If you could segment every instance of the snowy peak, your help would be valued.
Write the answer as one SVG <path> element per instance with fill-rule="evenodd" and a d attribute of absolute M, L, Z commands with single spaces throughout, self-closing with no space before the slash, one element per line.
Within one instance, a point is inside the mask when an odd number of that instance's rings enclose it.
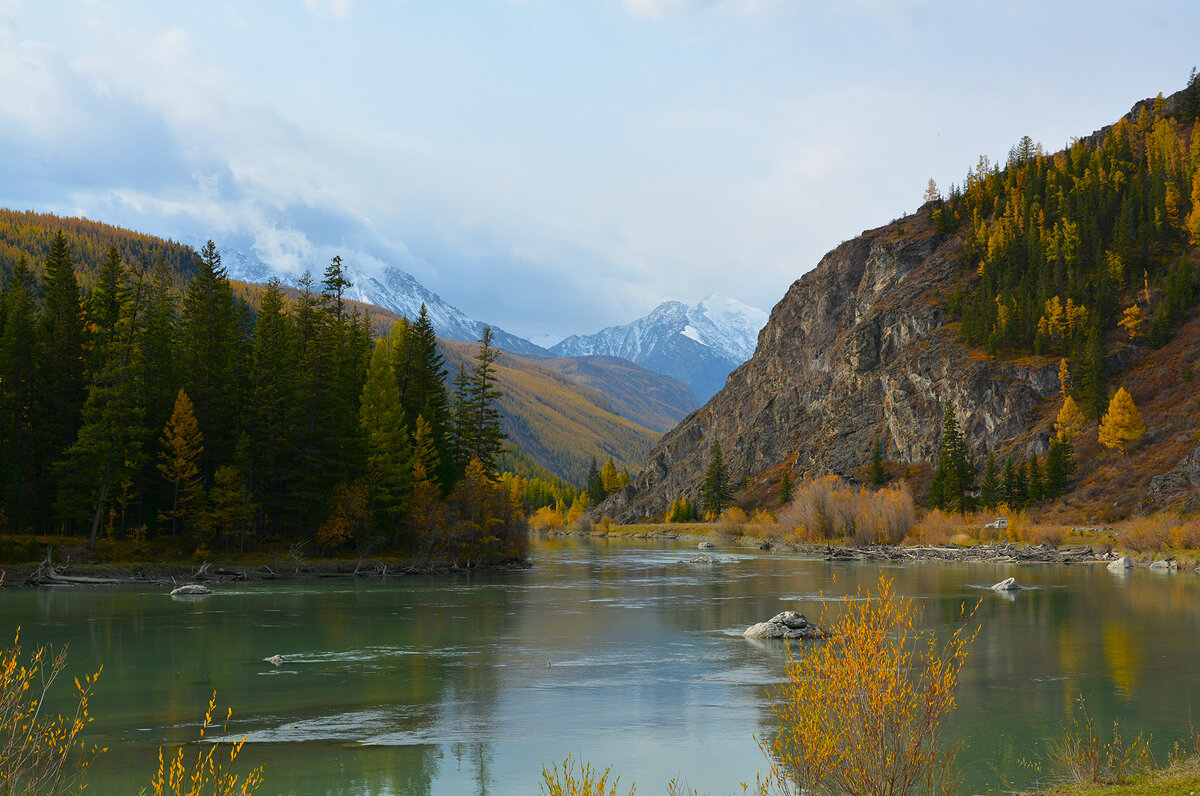
<path fill-rule="evenodd" d="M 652 370 L 679 378 L 687 383 L 702 401 L 719 390 L 728 374 L 753 354 L 759 331 L 767 321 L 767 313 L 729 298 L 712 294 L 692 307 L 676 300 L 663 302 L 644 317 L 624 325 L 608 327 L 592 335 L 577 335 L 567 338 L 550 349 L 559 356 L 613 356 L 625 358 Z"/>
<path fill-rule="evenodd" d="M 418 282 L 413 276 L 394 266 L 387 266 L 377 273 L 369 273 L 350 263 L 345 263 L 346 277 L 353 284 L 344 294 L 346 298 L 385 308 L 411 319 L 416 318 L 423 303 L 438 336 L 446 339 L 470 342 L 478 341 L 486 323 L 469 317 Z M 284 285 L 299 287 L 300 275 L 272 268 L 257 258 L 230 247 L 218 246 L 224 266 L 230 279 L 253 283 L 265 283 L 275 277 Z M 496 347 L 510 352 L 544 354 L 547 350 L 492 325 Z M 325 266 L 312 268 L 313 279 L 318 285 Z"/>

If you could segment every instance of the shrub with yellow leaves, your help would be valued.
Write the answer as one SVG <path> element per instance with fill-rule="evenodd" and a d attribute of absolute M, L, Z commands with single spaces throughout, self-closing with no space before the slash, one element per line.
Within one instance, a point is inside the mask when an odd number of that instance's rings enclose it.
<path fill-rule="evenodd" d="M 243 777 L 233 773 L 232 769 L 245 743 L 245 737 L 238 741 L 226 744 L 208 743 L 204 749 L 197 750 L 194 759 L 189 763 L 184 746 L 180 747 L 168 763 L 160 746 L 158 758 L 158 768 L 149 785 L 154 796 L 249 796 L 262 784 L 262 767 L 254 768 Z M 214 692 L 205 715 L 200 734 L 202 741 L 209 728 L 213 726 L 212 717 L 216 705 Z M 230 708 L 225 720 L 233 714 Z"/>

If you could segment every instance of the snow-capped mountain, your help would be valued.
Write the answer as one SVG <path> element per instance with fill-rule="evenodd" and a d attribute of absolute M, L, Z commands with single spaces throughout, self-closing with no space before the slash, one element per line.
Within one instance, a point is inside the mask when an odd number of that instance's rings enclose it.
<path fill-rule="evenodd" d="M 425 305 L 437 335 L 447 339 L 471 342 L 478 340 L 485 325 L 491 325 L 496 347 L 513 353 L 546 354 L 546 349 L 493 325 L 471 318 L 423 286 L 409 273 L 390 265 L 377 275 L 367 274 L 348 262 L 345 266 L 347 279 L 353 284 L 345 293 L 345 298 L 378 306 L 401 314 L 410 319 L 416 319 L 421 305 Z M 275 270 L 257 258 L 230 247 L 218 245 L 224 267 L 230 279 L 254 283 L 265 283 L 275 276 L 283 284 L 298 288 L 300 277 L 294 274 Z M 324 266 L 313 267 L 312 274 L 318 290 Z"/>
<path fill-rule="evenodd" d="M 679 378 L 690 386 L 700 400 L 704 401 L 721 389 L 729 373 L 753 355 L 759 330 L 767 323 L 767 313 L 727 297 L 711 295 L 691 307 L 679 301 L 665 301 L 644 317 L 624 325 L 609 327 L 591 335 L 573 335 L 550 348 L 558 356 L 581 356 L 598 355 L 622 357 L 652 370 Z"/>

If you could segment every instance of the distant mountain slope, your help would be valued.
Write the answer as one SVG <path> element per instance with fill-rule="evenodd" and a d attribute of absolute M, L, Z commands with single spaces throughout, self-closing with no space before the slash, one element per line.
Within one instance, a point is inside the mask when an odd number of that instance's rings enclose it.
<path fill-rule="evenodd" d="M 31 270 L 40 275 L 42 262 L 56 233 L 63 231 L 82 285 L 89 285 L 94 273 L 98 270 L 111 246 L 117 247 L 124 261 L 131 263 L 157 262 L 161 257 L 175 273 L 188 277 L 193 273 L 196 254 L 190 246 L 84 218 L 62 217 L 51 214 L 0 208 L 0 276 L 9 274 L 23 251 L 29 258 Z"/>
<path fill-rule="evenodd" d="M 574 335 L 551 347 L 552 353 L 562 356 L 607 356 L 624 358 L 657 372 L 676 377 L 688 385 L 701 401 L 709 398 L 723 386 L 729 373 L 753 354 L 759 331 L 767 321 L 766 313 L 725 297 L 709 296 L 692 307 L 678 301 L 664 302 L 646 316 L 624 325 L 608 327 L 592 335 Z"/>
<path fill-rule="evenodd" d="M 611 457 L 618 469 L 633 471 L 640 467 L 659 434 L 613 412 L 610 404 L 601 394 L 578 384 L 549 367 L 523 358 L 501 353 L 496 362 L 504 431 L 509 435 L 508 443 L 519 447 L 552 472 L 578 484 L 585 481 L 592 456 L 601 462 Z M 477 345 L 444 340 L 441 349 L 453 378 L 461 361 L 472 367 Z"/>
<path fill-rule="evenodd" d="M 556 357 L 534 359 L 538 364 L 555 371 L 574 383 L 593 390 L 606 398 L 615 412 L 655 431 L 664 432 L 673 427 L 700 404 L 689 387 L 678 379 L 646 369 L 627 360 L 615 357 L 591 356 L 587 357 Z"/>
<path fill-rule="evenodd" d="M 351 260 L 345 264 L 349 280 L 353 283 L 345 296 L 350 299 L 378 306 L 414 319 L 423 303 L 426 307 L 437 334 L 446 339 L 473 342 L 479 340 L 486 322 L 471 318 L 422 285 L 408 273 L 394 266 L 388 266 L 378 275 L 367 274 Z M 246 282 L 264 284 L 274 277 L 286 286 L 299 287 L 300 276 L 275 270 L 257 258 L 230 246 L 217 245 L 230 278 Z M 545 354 L 547 350 L 491 324 L 496 346 L 502 350 L 519 353 Z M 312 276 L 318 287 L 325 264 L 312 264 Z M 198 248 L 205 241 L 195 241 Z"/>

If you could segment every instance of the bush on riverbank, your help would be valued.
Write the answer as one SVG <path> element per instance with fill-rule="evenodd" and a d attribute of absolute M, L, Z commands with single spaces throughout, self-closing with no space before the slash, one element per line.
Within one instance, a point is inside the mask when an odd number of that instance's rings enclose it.
<path fill-rule="evenodd" d="M 801 484 L 796 490 L 792 502 L 780 512 L 779 523 L 799 541 L 818 541 L 842 538 L 857 544 L 896 544 L 903 540 L 910 530 L 915 519 L 915 510 L 911 495 L 906 490 L 855 488 L 836 476 L 827 476 Z"/>

